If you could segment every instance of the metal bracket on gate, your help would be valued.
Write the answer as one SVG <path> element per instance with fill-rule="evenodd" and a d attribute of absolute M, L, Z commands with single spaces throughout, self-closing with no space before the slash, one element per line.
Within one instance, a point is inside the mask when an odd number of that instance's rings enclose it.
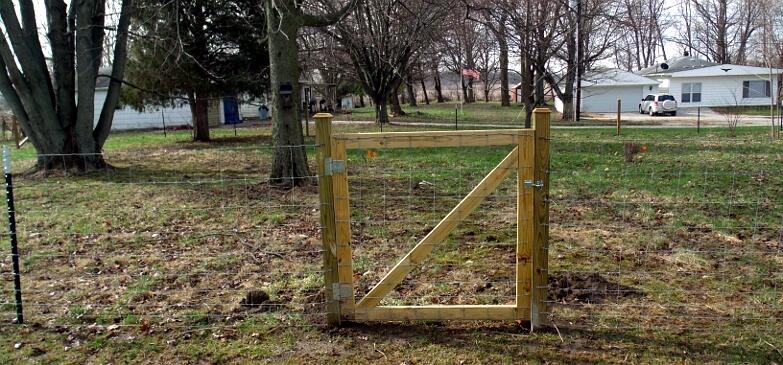
<path fill-rule="evenodd" d="M 326 176 L 331 176 L 336 173 L 340 173 L 345 172 L 345 161 L 339 160 L 334 160 L 331 158 L 324 158 L 324 168 Z"/>
<path fill-rule="evenodd" d="M 525 180 L 524 183 L 524 187 L 528 189 L 531 188 L 536 187 L 540 189 L 542 189 L 544 185 L 542 180 L 539 180 L 535 182 L 534 184 L 532 180 Z"/>
<path fill-rule="evenodd" d="M 344 300 L 350 298 L 352 291 L 352 287 L 339 284 L 341 283 L 332 283 L 332 294 L 333 300 Z"/>

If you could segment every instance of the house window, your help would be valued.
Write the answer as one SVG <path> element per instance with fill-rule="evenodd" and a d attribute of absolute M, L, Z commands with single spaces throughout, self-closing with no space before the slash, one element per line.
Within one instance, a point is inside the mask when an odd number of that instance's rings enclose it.
<path fill-rule="evenodd" d="M 754 80 L 752 81 L 743 81 L 743 98 L 769 98 L 771 94 L 770 82 L 766 80 Z"/>
<path fill-rule="evenodd" d="M 687 103 L 690 102 L 696 103 L 697 102 L 701 102 L 701 83 L 682 83 L 682 89 L 681 102 Z"/>

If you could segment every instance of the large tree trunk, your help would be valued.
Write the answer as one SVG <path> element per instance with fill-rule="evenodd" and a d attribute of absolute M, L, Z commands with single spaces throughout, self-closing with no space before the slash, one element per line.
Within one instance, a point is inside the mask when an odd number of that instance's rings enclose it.
<path fill-rule="evenodd" d="M 272 128 L 273 143 L 275 147 L 273 164 L 270 178 L 275 182 L 287 185 L 302 185 L 310 180 L 311 173 L 307 161 L 299 109 L 295 107 L 301 103 L 299 92 L 298 46 L 295 40 L 298 33 L 299 25 L 302 20 L 296 11 L 297 7 L 297 2 L 293 0 L 277 0 L 275 9 L 272 1 L 265 1 L 266 9 L 269 51 L 270 57 L 270 80 L 272 100 L 271 106 L 273 123 Z M 290 86 L 292 93 L 286 96 L 291 98 L 290 102 L 284 105 L 280 90 L 283 85 Z"/>
<path fill-rule="evenodd" d="M 373 99 L 376 115 L 375 119 L 376 123 L 381 125 L 389 123 L 389 118 L 387 110 L 387 99 L 378 97 Z"/>
<path fill-rule="evenodd" d="M 391 111 L 394 116 L 402 116 L 406 114 L 402 109 L 399 97 L 399 95 L 397 92 L 393 92 L 390 96 L 391 104 Z"/>
<path fill-rule="evenodd" d="M 208 107 L 209 103 L 208 94 L 198 91 L 190 93 L 189 100 L 190 107 L 193 120 L 194 134 L 194 141 L 207 142 L 211 140 L 210 135 L 210 131 L 208 115 Z"/>

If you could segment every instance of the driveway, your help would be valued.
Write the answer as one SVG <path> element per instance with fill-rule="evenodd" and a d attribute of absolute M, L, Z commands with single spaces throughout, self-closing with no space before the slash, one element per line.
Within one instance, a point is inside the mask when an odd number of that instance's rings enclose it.
<path fill-rule="evenodd" d="M 696 126 L 698 123 L 706 127 L 714 126 L 719 127 L 723 127 L 728 126 L 728 121 L 729 115 L 723 115 L 715 112 L 709 108 L 705 107 L 697 108 L 683 108 L 678 108 L 677 116 L 650 116 L 647 114 L 640 114 L 637 112 L 629 112 L 621 113 L 621 122 L 655 122 L 659 123 L 663 126 Z M 770 126 L 771 122 L 769 117 L 746 116 L 742 116 L 737 126 Z M 615 121 L 617 116 L 616 113 L 592 113 L 585 115 L 585 118 L 600 120 L 610 120 Z"/>

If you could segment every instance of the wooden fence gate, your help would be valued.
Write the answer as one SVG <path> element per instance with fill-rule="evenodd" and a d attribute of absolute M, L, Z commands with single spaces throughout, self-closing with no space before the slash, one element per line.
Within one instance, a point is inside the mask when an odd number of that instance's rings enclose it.
<path fill-rule="evenodd" d="M 547 275 L 549 160 L 550 110 L 542 108 L 534 110 L 534 129 L 371 133 L 332 134 L 332 114 L 319 114 L 315 115 L 316 129 L 319 190 L 323 231 L 324 267 L 328 307 L 328 323 L 338 325 L 343 321 L 422 320 L 463 320 L 467 319 L 512 320 L 530 323 L 533 329 L 545 322 L 547 291 Z M 513 150 L 423 238 L 361 299 L 355 296 L 351 235 L 347 162 L 347 150 L 356 149 L 487 146 L 506 146 L 512 146 Z M 490 192 L 515 171 L 517 172 L 516 195 L 517 211 L 516 222 L 515 299 L 512 305 L 452 305 L 384 306 L 378 305 L 452 230 L 487 197 L 478 192 Z"/>

